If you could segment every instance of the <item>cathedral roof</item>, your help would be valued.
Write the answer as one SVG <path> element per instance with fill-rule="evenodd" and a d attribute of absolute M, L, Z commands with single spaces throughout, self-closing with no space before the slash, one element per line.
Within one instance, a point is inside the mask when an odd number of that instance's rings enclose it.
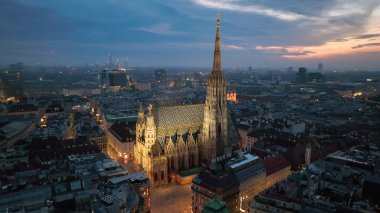
<path fill-rule="evenodd" d="M 195 104 L 191 105 L 183 105 L 153 108 L 153 114 L 156 127 L 158 131 L 157 136 L 171 135 L 180 134 L 184 134 L 189 131 L 189 127 L 192 131 L 196 131 L 201 129 L 203 123 L 204 109 L 204 104 Z"/>

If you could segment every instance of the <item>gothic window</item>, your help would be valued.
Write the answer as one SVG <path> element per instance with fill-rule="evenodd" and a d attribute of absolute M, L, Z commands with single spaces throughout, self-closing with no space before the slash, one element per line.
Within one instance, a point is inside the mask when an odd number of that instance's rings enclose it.
<path fill-rule="evenodd" d="M 156 182 L 158 179 L 158 175 L 156 171 L 154 174 L 154 181 Z"/>

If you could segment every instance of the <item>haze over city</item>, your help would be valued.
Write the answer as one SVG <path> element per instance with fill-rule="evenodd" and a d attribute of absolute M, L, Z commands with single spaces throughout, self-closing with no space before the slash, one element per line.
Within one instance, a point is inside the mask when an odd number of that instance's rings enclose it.
<path fill-rule="evenodd" d="M 123 0 L 97 1 L 66 1 L 17 0 L 13 1 L 2 1 L 0 9 L 0 64 L 22 62 L 27 65 L 76 65 L 105 63 L 109 53 L 133 66 L 186 66 L 211 67 L 213 40 L 212 36 L 214 28 L 210 27 L 214 22 L 216 16 L 220 15 L 222 21 L 223 67 L 262 67 L 275 68 L 291 66 L 315 66 L 319 62 L 323 62 L 326 69 L 367 70 L 378 70 L 380 65 L 380 2 L 376 0 L 333 0 L 329 1 L 297 0 L 278 1 L 216 0 L 127 1 Z"/>

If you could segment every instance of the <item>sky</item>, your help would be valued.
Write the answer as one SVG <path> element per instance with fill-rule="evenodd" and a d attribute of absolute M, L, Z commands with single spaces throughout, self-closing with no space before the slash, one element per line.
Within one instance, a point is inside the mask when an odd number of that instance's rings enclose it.
<path fill-rule="evenodd" d="M 222 42 L 222 67 L 282 68 L 304 66 L 316 69 L 318 62 L 323 63 L 326 69 L 355 69 L 380 70 L 380 0 L 165 0 L 61 0 L 0 0 L 0 64 L 7 64 L 19 62 L 29 65 L 65 65 L 102 64 L 106 62 L 110 53 L 116 59 L 131 66 L 169 66 L 212 67 L 216 17 L 220 15 Z"/>

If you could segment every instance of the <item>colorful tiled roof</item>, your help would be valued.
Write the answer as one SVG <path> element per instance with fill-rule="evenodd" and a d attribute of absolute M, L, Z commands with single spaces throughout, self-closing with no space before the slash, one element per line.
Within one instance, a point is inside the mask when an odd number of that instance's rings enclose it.
<path fill-rule="evenodd" d="M 177 106 L 161 107 L 153 108 L 153 113 L 156 126 L 158 130 L 157 136 L 173 135 L 178 134 L 182 134 L 186 133 L 190 128 L 194 132 L 202 128 L 204 112 L 204 104 L 194 104 L 192 105 L 181 105 Z"/>

